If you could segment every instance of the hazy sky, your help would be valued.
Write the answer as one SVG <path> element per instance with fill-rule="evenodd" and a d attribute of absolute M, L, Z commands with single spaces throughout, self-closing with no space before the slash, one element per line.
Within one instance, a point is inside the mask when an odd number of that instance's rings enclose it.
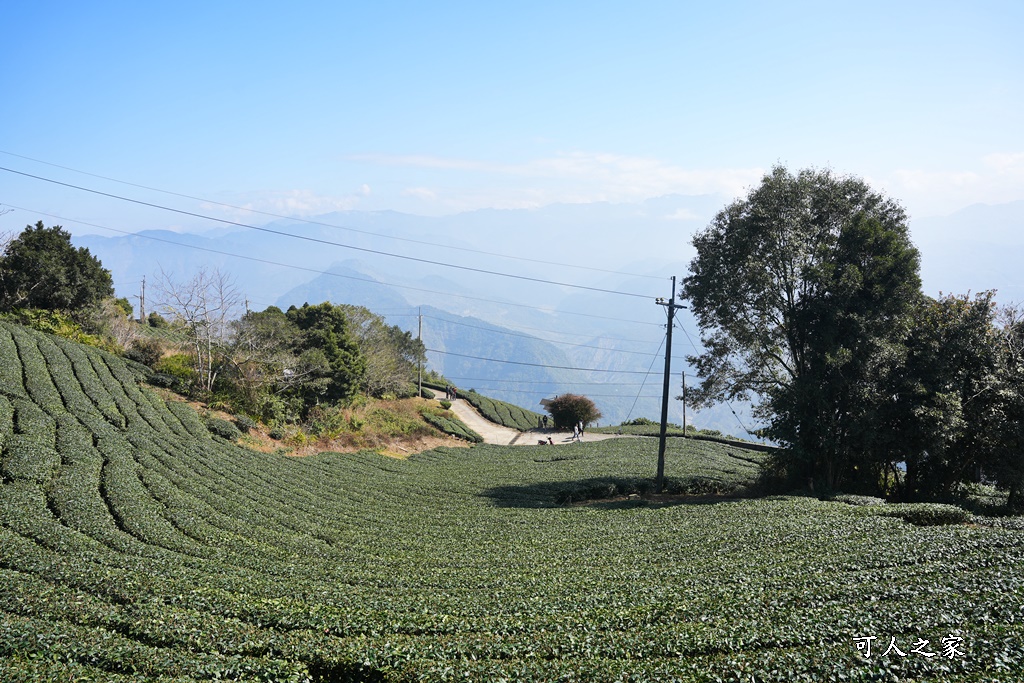
<path fill-rule="evenodd" d="M 485 207 L 535 207 L 557 202 L 636 201 L 671 193 L 739 195 L 776 162 L 790 167 L 823 166 L 859 176 L 904 203 L 912 217 L 942 215 L 971 204 L 1024 200 L 1024 1 L 841 2 L 539 2 L 434 2 L 11 2 L 5 4 L 0 52 L 0 167 L 195 211 L 227 215 L 222 209 L 85 176 L 14 155 L 156 188 L 279 213 L 309 215 L 340 209 L 392 209 L 432 216 Z M 129 230 L 189 224 L 185 219 L 1 171 L 0 203 L 22 208 L 0 219 L 0 229 L 19 229 L 45 212 Z"/>

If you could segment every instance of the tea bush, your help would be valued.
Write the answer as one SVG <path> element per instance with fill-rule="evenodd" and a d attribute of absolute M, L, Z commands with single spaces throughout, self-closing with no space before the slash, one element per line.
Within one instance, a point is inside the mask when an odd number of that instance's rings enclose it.
<path fill-rule="evenodd" d="M 0 393 L 0 679 L 15 681 L 444 681 L 700 681 L 1019 681 L 1024 670 L 1024 525 L 1019 518 L 970 518 L 971 524 L 949 523 L 962 515 L 948 506 L 840 505 L 807 497 L 729 498 L 753 482 L 762 453 L 716 442 L 675 439 L 669 442 L 665 462 L 671 490 L 699 496 L 652 495 L 656 440 L 634 438 L 577 444 L 437 449 L 399 460 L 372 453 L 326 454 L 297 458 L 248 451 L 211 435 L 190 405 L 168 401 L 140 386 L 140 377 L 121 358 L 0 323 L 0 346 L 15 347 L 16 380 Z M 931 527 L 905 523 L 904 519 L 948 521 Z M 905 654 L 883 654 L 891 639 Z M 870 655 L 861 646 L 873 637 Z"/>

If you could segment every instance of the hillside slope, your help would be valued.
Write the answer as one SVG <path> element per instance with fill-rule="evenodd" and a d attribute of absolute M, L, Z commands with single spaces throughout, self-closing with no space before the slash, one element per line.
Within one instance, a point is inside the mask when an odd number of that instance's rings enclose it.
<path fill-rule="evenodd" d="M 401 461 L 370 454 L 325 454 L 299 459 L 249 452 L 210 435 L 187 405 L 166 402 L 144 388 L 123 360 L 0 322 L 0 681 L 165 680 L 363 681 L 734 680 L 879 680 L 885 671 L 920 680 L 1018 680 L 1022 655 L 1019 605 L 1024 597 L 1024 532 L 975 526 L 919 528 L 851 506 L 806 499 L 655 501 L 619 500 L 580 506 L 565 503 L 629 491 L 650 480 L 654 459 L 653 440 L 625 439 L 560 447 L 490 447 L 430 451 Z M 752 479 L 758 455 L 721 444 L 669 444 L 668 470 L 678 488 L 730 490 Z M 854 638 L 874 635 L 879 649 L 894 635 L 906 651 L 915 639 L 960 638 L 960 657 L 865 659 Z"/>

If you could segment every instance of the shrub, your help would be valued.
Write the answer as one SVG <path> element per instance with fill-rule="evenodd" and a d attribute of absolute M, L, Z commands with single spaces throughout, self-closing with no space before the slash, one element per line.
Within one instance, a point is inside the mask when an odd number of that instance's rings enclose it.
<path fill-rule="evenodd" d="M 79 324 L 66 315 L 56 311 L 37 309 L 17 309 L 6 315 L 15 323 L 86 345 L 98 347 L 113 352 L 118 352 L 116 348 L 112 347 L 96 336 L 86 333 Z"/>
<path fill-rule="evenodd" d="M 150 327 L 159 329 L 168 327 L 168 323 L 165 318 L 155 311 L 148 314 L 147 321 Z"/>
<path fill-rule="evenodd" d="M 148 376 L 146 380 L 150 385 L 181 392 L 185 390 L 178 378 L 164 373 L 154 372 Z"/>
<path fill-rule="evenodd" d="M 857 506 L 861 506 L 882 505 L 886 504 L 886 500 L 877 497 L 861 495 L 844 494 L 840 494 L 833 497 L 831 500 Z"/>
<path fill-rule="evenodd" d="M 441 400 L 439 403 L 441 407 L 445 410 L 449 410 L 451 408 L 452 404 L 450 401 L 446 400 Z"/>
<path fill-rule="evenodd" d="M 233 442 L 242 436 L 241 431 L 230 421 L 218 418 L 209 418 L 205 420 L 205 424 L 210 433 Z"/>
<path fill-rule="evenodd" d="M 234 415 L 234 423 L 242 433 L 248 433 L 257 427 L 256 421 L 244 414 Z"/>
<path fill-rule="evenodd" d="M 153 369 L 161 359 L 163 355 L 163 348 L 161 344 L 158 340 L 151 338 L 140 338 L 133 341 L 130 347 L 125 353 L 125 357 L 147 366 Z"/>
<path fill-rule="evenodd" d="M 887 505 L 877 513 L 884 516 L 901 518 L 905 521 L 918 526 L 932 526 L 964 523 L 970 519 L 971 515 L 963 509 L 953 505 L 934 503 L 910 503 L 904 504 Z"/>
<path fill-rule="evenodd" d="M 190 356 L 181 353 L 161 358 L 152 368 L 158 373 L 170 376 L 176 379 L 179 387 L 183 390 L 187 391 L 193 386 L 197 376 L 192 364 L 192 360 Z"/>
<path fill-rule="evenodd" d="M 422 390 L 421 397 L 428 399 L 434 399 L 436 394 L 425 386 Z"/>

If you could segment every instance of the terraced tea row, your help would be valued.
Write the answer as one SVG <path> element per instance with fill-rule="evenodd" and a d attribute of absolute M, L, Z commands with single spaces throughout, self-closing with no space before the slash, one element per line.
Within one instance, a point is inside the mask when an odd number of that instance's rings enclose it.
<path fill-rule="evenodd" d="M 636 438 L 552 447 L 440 449 L 399 461 L 369 453 L 292 458 L 250 452 L 209 434 L 192 409 L 139 387 L 139 374 L 115 357 L 0 323 L 0 348 L 15 351 L 16 364 L 4 356 L 0 408 L 0 677 L 4 680 L 412 680 L 549 681 L 881 680 L 896 675 L 917 680 L 1018 680 L 1021 664 L 1024 531 L 966 525 L 918 527 L 864 508 L 801 498 L 742 500 L 699 498 L 651 502 L 624 496 L 649 481 L 657 450 L 654 441 Z M 716 443 L 671 441 L 667 461 L 677 490 L 727 491 L 752 480 L 759 455 Z M 916 640 L 928 640 L 937 655 L 881 655 L 892 636 L 906 653 Z M 960 639 L 961 656 L 948 657 L 938 648 L 950 636 Z M 857 645 L 876 636 L 870 659 Z M 588 505 L 561 504 L 586 497 Z"/>

